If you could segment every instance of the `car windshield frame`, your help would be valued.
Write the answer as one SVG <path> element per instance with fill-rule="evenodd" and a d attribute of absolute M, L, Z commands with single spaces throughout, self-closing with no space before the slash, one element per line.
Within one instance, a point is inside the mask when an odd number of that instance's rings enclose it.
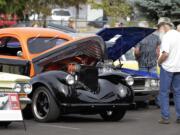
<path fill-rule="evenodd" d="M 58 37 L 58 35 L 53 36 L 55 37 L 42 37 L 38 36 L 29 38 L 27 41 L 27 45 L 28 49 L 31 54 L 37 54 L 42 53 L 53 48 L 63 44 L 63 43 L 68 42 L 68 39 Z M 52 43 L 51 45 L 51 42 L 54 42 L 55 44 Z M 38 45 L 39 43 L 39 47 Z M 60 43 L 57 43 L 58 42 Z"/>

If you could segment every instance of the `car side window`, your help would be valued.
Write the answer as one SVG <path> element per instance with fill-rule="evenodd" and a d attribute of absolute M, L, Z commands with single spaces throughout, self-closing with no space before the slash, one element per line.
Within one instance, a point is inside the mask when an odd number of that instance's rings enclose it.
<path fill-rule="evenodd" d="M 6 55 L 13 56 L 17 56 L 17 52 L 22 51 L 21 45 L 19 40 L 13 37 L 9 37 L 9 36 L 7 37 L 1 37 L 0 40 L 0 55 Z"/>

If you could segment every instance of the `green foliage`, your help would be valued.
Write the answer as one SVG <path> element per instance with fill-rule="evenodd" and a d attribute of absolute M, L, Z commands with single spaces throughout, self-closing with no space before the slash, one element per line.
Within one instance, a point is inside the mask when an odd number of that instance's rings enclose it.
<path fill-rule="evenodd" d="M 18 14 L 25 8 L 24 3 L 27 3 L 23 0 L 0 0 L 0 10 L 2 13 L 9 14 Z"/>
<path fill-rule="evenodd" d="M 88 0 L 65 0 L 67 1 L 63 1 L 63 3 L 69 6 L 75 6 L 80 4 L 84 4 L 88 2 Z"/>
<path fill-rule="evenodd" d="M 0 6 L 5 5 L 5 0 L 0 0 Z"/>
<path fill-rule="evenodd" d="M 51 14 L 51 9 L 55 7 L 55 5 L 60 5 L 58 6 L 64 7 L 75 6 L 76 8 L 77 15 L 77 19 L 79 16 L 79 12 L 80 6 L 81 4 L 85 4 L 89 1 L 87 0 L 0 0 L 0 12 L 6 14 L 16 14 L 23 19 L 25 16 L 26 15 L 32 12 L 32 11 L 39 14 L 42 13 L 44 16 L 44 18 L 49 15 Z"/>
<path fill-rule="evenodd" d="M 136 4 L 139 9 L 142 12 L 140 13 L 144 13 L 145 16 L 150 19 L 157 20 L 159 19 L 157 18 L 164 16 L 172 18 L 173 17 L 171 16 L 176 17 L 172 19 L 175 19 L 180 17 L 178 16 L 174 16 L 175 13 L 179 13 L 180 16 L 180 0 L 136 0 Z"/>
<path fill-rule="evenodd" d="M 89 1 L 87 0 L 66 0 L 60 3 L 63 4 L 65 6 L 75 6 L 76 10 L 76 18 L 79 18 L 79 12 L 80 6 L 81 4 L 85 4 Z"/>
<path fill-rule="evenodd" d="M 41 13 L 47 15 L 51 14 L 50 13 L 50 9 L 51 9 L 49 5 L 51 2 L 51 0 L 31 0 L 28 2 L 27 3 L 29 10 L 31 10 L 36 13 L 40 14 Z"/>
<path fill-rule="evenodd" d="M 132 10 L 132 7 L 124 0 L 103 0 L 102 3 L 99 3 L 94 0 L 91 0 L 91 2 L 94 8 L 98 9 L 99 8 L 103 9 L 106 15 L 109 16 L 118 18 L 123 17 L 125 17 L 131 14 Z"/>
<path fill-rule="evenodd" d="M 102 2 L 101 3 L 96 1 L 97 0 L 89 0 L 89 4 L 90 3 L 92 4 L 93 8 L 98 9 L 103 9 L 104 12 L 107 17 L 108 15 L 111 19 L 110 20 L 110 24 L 111 26 L 115 26 L 115 23 L 121 18 L 125 18 L 130 15 L 131 15 L 132 11 L 132 7 L 124 0 L 102 0 Z"/>

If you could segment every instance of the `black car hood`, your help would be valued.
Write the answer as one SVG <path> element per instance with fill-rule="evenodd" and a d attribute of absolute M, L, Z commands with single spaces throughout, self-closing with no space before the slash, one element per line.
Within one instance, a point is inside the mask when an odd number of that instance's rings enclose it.
<path fill-rule="evenodd" d="M 107 54 L 109 59 L 116 60 L 122 55 L 124 54 L 133 47 L 139 42 L 147 36 L 154 32 L 156 30 L 154 29 L 149 28 L 133 27 L 120 27 L 116 28 L 107 28 L 103 29 L 96 34 L 100 36 L 101 36 L 105 42 L 109 41 L 110 40 L 116 36 L 117 36 L 116 41 L 112 43 L 111 41 L 111 46 L 106 46 L 106 54 Z"/>

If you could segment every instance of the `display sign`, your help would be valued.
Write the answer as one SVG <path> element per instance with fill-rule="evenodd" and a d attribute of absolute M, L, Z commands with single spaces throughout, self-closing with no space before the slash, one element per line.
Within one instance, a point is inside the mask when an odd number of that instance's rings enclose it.
<path fill-rule="evenodd" d="M 0 121 L 23 121 L 22 113 L 21 110 L 20 105 L 19 98 L 17 93 L 4 93 L 0 92 Z"/>

